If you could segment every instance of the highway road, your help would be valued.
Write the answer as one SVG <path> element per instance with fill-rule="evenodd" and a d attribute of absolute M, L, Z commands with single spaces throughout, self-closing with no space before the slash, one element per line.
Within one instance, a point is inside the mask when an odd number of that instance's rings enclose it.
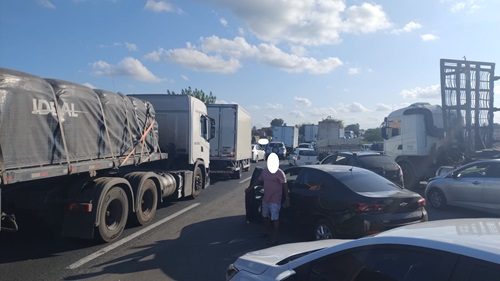
<path fill-rule="evenodd" d="M 248 186 L 251 172 L 244 172 L 242 179 L 217 181 L 201 193 L 197 199 L 166 202 L 157 212 L 156 219 L 150 226 L 127 228 L 120 240 L 114 243 L 105 244 L 59 237 L 41 225 L 35 226 L 17 233 L 0 233 L 0 280 L 149 280 L 224 280 L 226 267 L 239 256 L 249 251 L 267 247 L 269 241 L 265 234 L 265 229 L 260 225 L 246 223 L 244 215 L 244 188 Z M 438 211 L 428 207 L 430 220 L 464 217 L 490 217 L 486 214 L 453 208 Z M 285 224 L 281 231 L 280 244 L 306 240 L 304 233 Z M 263 161 L 257 165 L 266 166 Z"/>

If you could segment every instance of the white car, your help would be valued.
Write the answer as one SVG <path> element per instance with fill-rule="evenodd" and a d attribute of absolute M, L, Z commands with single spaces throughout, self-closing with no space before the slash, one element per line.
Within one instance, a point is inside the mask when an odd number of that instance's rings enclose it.
<path fill-rule="evenodd" d="M 307 148 L 314 149 L 314 148 L 313 144 L 309 143 L 299 143 L 297 147 L 298 148 Z"/>
<path fill-rule="evenodd" d="M 464 219 L 440 220 L 408 225 L 383 232 L 377 235 L 354 240 L 324 240 L 309 242 L 286 244 L 248 253 L 242 256 L 229 266 L 226 275 L 226 280 L 335 280 L 368 281 L 388 280 L 394 281 L 467 280 L 500 280 L 500 219 L 481 218 L 477 219 Z"/>
<path fill-rule="evenodd" d="M 251 160 L 254 162 L 257 162 L 261 160 L 265 160 L 265 151 L 261 146 L 260 144 L 252 144 L 252 156 Z"/>
<path fill-rule="evenodd" d="M 317 164 L 318 162 L 318 154 L 314 149 L 306 148 L 296 148 L 294 152 L 289 156 L 289 164 L 297 166 L 298 165 L 306 165 Z"/>

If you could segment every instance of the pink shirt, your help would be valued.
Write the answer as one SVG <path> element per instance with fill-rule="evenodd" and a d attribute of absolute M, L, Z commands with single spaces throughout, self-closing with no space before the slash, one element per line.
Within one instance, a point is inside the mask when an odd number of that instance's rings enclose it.
<path fill-rule="evenodd" d="M 258 180 L 264 182 L 264 193 L 263 202 L 270 203 L 281 203 L 283 187 L 283 183 L 286 183 L 286 178 L 284 173 L 280 168 L 276 173 L 272 174 L 268 169 L 264 169 L 260 175 Z"/>

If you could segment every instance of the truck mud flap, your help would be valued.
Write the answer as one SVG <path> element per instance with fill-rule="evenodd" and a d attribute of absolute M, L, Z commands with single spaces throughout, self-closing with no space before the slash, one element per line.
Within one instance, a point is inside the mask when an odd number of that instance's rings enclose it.
<path fill-rule="evenodd" d="M 91 213 L 76 211 L 65 211 L 64 217 L 64 221 L 62 231 L 62 236 L 67 237 L 79 238 L 86 239 L 94 239 L 94 229 L 95 215 L 93 212 Z"/>

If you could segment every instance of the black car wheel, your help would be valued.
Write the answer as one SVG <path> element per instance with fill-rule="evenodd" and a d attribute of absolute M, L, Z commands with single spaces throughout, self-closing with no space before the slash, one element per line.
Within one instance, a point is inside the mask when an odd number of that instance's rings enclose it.
<path fill-rule="evenodd" d="M 442 191 L 438 189 L 434 188 L 429 192 L 428 197 L 430 203 L 433 208 L 440 209 L 444 208 L 446 205 L 446 199 Z"/>
<path fill-rule="evenodd" d="M 335 238 L 334 231 L 334 229 L 331 223 L 324 219 L 320 219 L 314 224 L 313 231 L 313 236 L 314 240 L 332 239 Z"/>

